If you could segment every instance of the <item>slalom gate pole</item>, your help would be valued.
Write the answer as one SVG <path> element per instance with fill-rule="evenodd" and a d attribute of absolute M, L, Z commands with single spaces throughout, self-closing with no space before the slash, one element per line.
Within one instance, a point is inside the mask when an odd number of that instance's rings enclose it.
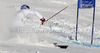
<path fill-rule="evenodd" d="M 95 15 L 95 6 L 96 0 L 93 0 L 94 4 L 93 16 L 92 27 L 92 31 L 91 42 L 91 46 L 93 43 L 93 39 L 94 31 L 94 27 Z"/>
<path fill-rule="evenodd" d="M 45 21 L 47 21 L 55 16 L 67 8 L 69 7 L 67 6 L 65 7 L 61 10 L 52 16 Z"/>

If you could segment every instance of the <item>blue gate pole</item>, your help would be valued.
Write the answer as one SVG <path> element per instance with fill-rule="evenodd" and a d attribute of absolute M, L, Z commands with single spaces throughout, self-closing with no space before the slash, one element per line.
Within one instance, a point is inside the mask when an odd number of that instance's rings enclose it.
<path fill-rule="evenodd" d="M 79 5 L 78 7 L 79 4 L 77 2 L 77 14 L 76 25 L 76 34 L 75 39 L 77 42 L 77 38 L 78 26 L 78 21 L 79 9 Z"/>
<path fill-rule="evenodd" d="M 93 18 L 92 27 L 92 31 L 91 42 L 91 46 L 93 43 L 93 37 L 94 31 L 94 27 L 95 15 L 95 0 L 93 0 L 94 4 L 93 14 Z"/>

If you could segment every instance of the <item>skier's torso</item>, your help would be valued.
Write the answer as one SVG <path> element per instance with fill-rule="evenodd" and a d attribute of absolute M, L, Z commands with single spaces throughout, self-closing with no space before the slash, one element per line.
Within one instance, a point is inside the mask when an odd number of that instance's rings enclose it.
<path fill-rule="evenodd" d="M 24 9 L 19 11 L 18 10 L 17 15 L 16 13 L 17 18 L 22 19 L 31 14 L 35 14 L 33 13 L 35 12 L 29 9 Z"/>
<path fill-rule="evenodd" d="M 23 9 L 19 11 L 14 15 L 16 16 L 14 21 L 15 23 L 15 25 L 24 25 L 23 20 L 28 18 L 28 15 L 33 15 L 34 14 L 39 17 L 40 20 L 42 17 L 42 15 L 36 11 L 33 11 L 29 9 Z M 29 16 L 29 18 L 30 18 L 30 17 Z"/>
<path fill-rule="evenodd" d="M 21 19 L 26 18 L 27 18 L 28 15 L 32 15 L 35 14 L 37 16 L 41 19 L 43 16 L 39 13 L 37 11 L 33 11 L 29 9 L 24 9 L 17 12 L 17 18 Z"/>
<path fill-rule="evenodd" d="M 18 11 L 15 15 L 14 25 L 17 26 L 17 25 L 20 26 L 24 26 L 23 20 L 27 18 L 28 15 L 33 14 L 35 13 L 33 13 L 34 11 L 29 10 L 31 9 L 27 9 L 23 10 L 25 9 Z"/>

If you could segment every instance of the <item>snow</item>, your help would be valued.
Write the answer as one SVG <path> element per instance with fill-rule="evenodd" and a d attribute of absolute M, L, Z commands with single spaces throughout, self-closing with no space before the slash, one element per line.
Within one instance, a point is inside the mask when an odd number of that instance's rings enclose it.
<path fill-rule="evenodd" d="M 91 38 L 92 16 L 93 13 L 92 12 L 93 9 L 80 9 L 79 20 L 78 38 L 78 41 L 77 41 L 79 44 L 74 44 L 73 42 L 75 38 L 76 19 L 77 7 L 77 0 L 33 0 L 35 1 L 31 0 L 0 0 L 0 18 L 0 53 L 99 53 L 100 48 L 98 47 L 92 47 L 86 46 L 79 43 L 84 43 L 90 45 Z M 65 7 L 67 6 L 69 7 L 57 15 L 53 18 L 43 25 L 39 24 L 41 23 L 39 19 L 35 16 L 31 16 L 32 19 L 24 20 L 25 25 L 27 25 L 27 26 L 22 28 L 18 28 L 18 31 L 10 31 L 10 26 L 12 26 L 11 21 L 15 18 L 14 15 L 16 12 L 20 10 L 20 6 L 22 5 L 25 4 L 29 5 L 32 10 L 36 10 L 40 12 L 46 19 L 50 17 Z M 96 12 L 94 36 L 94 40 L 93 45 L 95 45 L 99 46 L 100 44 L 100 32 L 99 28 L 100 30 L 99 24 L 100 26 L 99 20 L 100 20 L 99 16 L 100 12 L 99 8 L 100 10 L 99 4 L 100 6 L 100 1 L 98 0 L 96 0 Z M 68 45 L 68 48 L 66 49 L 62 49 L 53 45 L 53 43 L 56 43 L 61 44 Z"/>

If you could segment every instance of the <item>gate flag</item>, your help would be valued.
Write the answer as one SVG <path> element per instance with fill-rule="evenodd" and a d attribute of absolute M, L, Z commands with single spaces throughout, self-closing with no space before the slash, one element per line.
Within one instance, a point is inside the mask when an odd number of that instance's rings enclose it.
<path fill-rule="evenodd" d="M 79 12 L 79 8 L 82 9 L 88 9 L 93 8 L 93 16 L 92 27 L 92 31 L 91 42 L 91 46 L 93 44 L 93 40 L 94 28 L 95 15 L 95 10 L 96 0 L 78 0 L 77 9 L 77 13 L 76 26 L 76 34 L 75 39 L 77 42 L 77 38 L 78 26 L 78 20 Z"/>
<path fill-rule="evenodd" d="M 95 1 L 96 0 L 78 0 L 78 8 L 90 8 L 95 7 L 95 3 L 94 5 Z"/>

